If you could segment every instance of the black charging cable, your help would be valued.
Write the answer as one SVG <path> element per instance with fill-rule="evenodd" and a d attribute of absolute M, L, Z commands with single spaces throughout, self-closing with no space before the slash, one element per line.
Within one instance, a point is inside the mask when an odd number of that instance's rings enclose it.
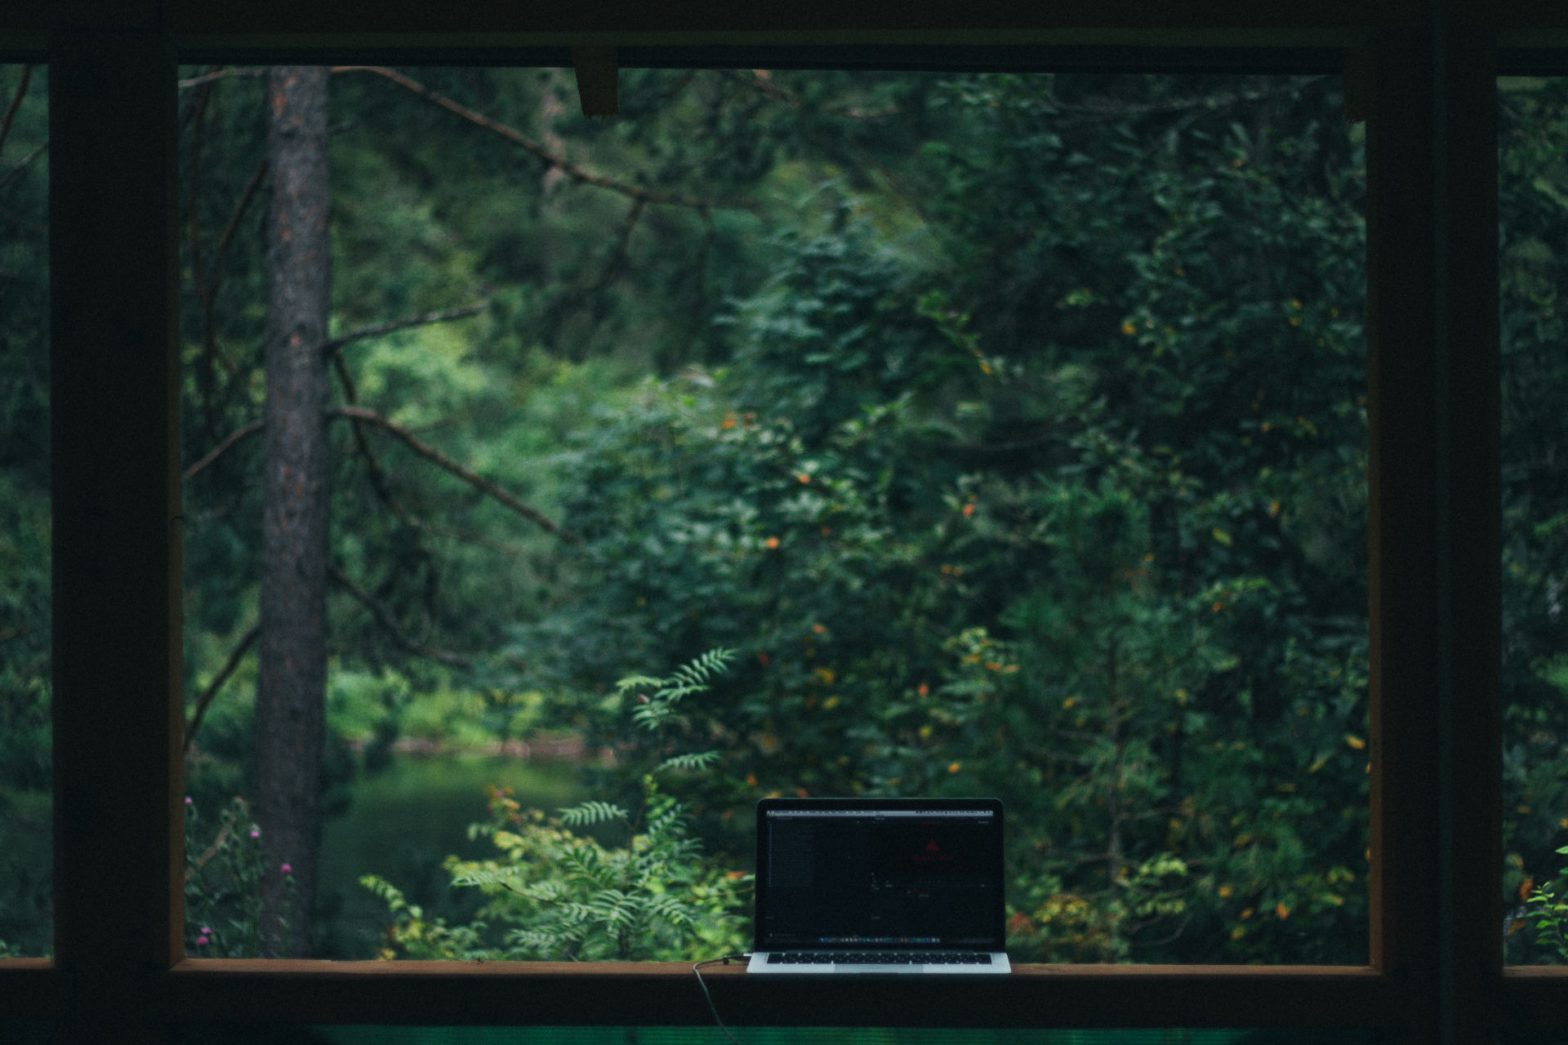
<path fill-rule="evenodd" d="M 722 964 L 727 966 L 733 961 L 744 961 L 750 958 L 750 953 L 736 952 L 716 958 L 697 961 L 692 966 L 694 974 L 705 998 L 716 1025 L 732 1045 L 741 1045 L 741 1043 L 724 1023 L 720 1017 L 708 987 L 701 974 L 701 968 L 707 965 Z"/>

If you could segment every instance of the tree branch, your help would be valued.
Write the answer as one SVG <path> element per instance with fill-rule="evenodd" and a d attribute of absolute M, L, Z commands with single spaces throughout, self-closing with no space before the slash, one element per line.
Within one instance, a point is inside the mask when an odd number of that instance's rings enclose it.
<path fill-rule="evenodd" d="M 481 314 L 489 302 L 485 300 L 470 305 L 432 312 L 389 322 L 364 326 L 328 340 L 323 347 L 326 352 L 335 353 L 344 346 L 352 342 L 374 338 L 405 329 L 451 321 Z"/>
<path fill-rule="evenodd" d="M 470 660 L 458 654 L 432 647 L 427 644 L 415 641 L 402 631 L 391 611 L 337 568 L 329 565 L 329 575 L 358 602 L 367 609 L 376 620 L 391 636 L 396 645 L 408 652 L 429 658 L 452 667 L 464 669 L 472 666 Z"/>
<path fill-rule="evenodd" d="M 589 300 L 592 296 L 606 289 L 625 264 L 629 251 L 630 239 L 641 218 L 645 205 L 642 200 L 634 200 L 623 223 L 615 245 L 598 275 L 591 283 L 567 289 L 549 308 L 548 315 L 553 323 L 559 316 Z"/>
<path fill-rule="evenodd" d="M 10 131 L 17 112 L 27 92 L 32 72 L 32 65 L 25 65 L 22 69 L 17 89 L 3 116 L 0 120 L 0 150 L 2 150 Z"/>
<path fill-rule="evenodd" d="M 528 152 L 541 162 L 580 183 L 611 191 L 647 204 L 679 206 L 703 209 L 735 209 L 753 211 L 757 209 L 754 202 L 742 199 L 697 197 L 681 193 L 651 190 L 612 178 L 577 165 L 515 129 L 465 106 L 394 69 L 376 66 L 334 66 L 333 73 L 362 72 L 382 77 L 462 119 L 497 135 Z"/>
<path fill-rule="evenodd" d="M 209 466 L 219 457 L 241 441 L 262 431 L 264 426 L 262 421 L 258 420 L 249 423 L 231 433 L 199 460 L 188 467 L 183 475 L 183 479 L 189 480 Z"/>
<path fill-rule="evenodd" d="M 48 149 L 48 142 L 45 141 L 24 157 L 14 166 L 9 170 L 0 175 L 0 189 L 4 187 L 17 178 L 33 164 L 38 158 L 46 153 Z"/>
<path fill-rule="evenodd" d="M 260 635 L 260 624 L 248 629 L 218 672 L 198 698 L 192 717 L 186 727 L 183 746 L 185 751 L 189 752 L 206 713 L 215 697 L 237 668 L 244 656 Z"/>
<path fill-rule="evenodd" d="M 209 360 L 218 360 L 232 376 L 236 369 L 235 365 L 220 348 L 217 337 L 216 302 L 223 277 L 223 260 L 225 252 L 236 234 L 243 216 L 248 209 L 267 173 L 268 163 L 265 156 L 253 172 L 233 210 L 226 225 L 212 249 L 209 270 L 201 295 L 204 318 L 204 349 Z"/>
<path fill-rule="evenodd" d="M 356 449 L 365 462 L 372 488 L 377 497 L 392 513 L 396 518 L 411 529 L 468 544 L 483 546 L 515 560 L 522 556 L 523 552 L 478 534 L 471 534 L 438 525 L 416 516 L 394 494 L 385 472 L 366 440 L 363 426 L 355 424 L 352 428 Z M 346 401 L 352 405 L 357 404 L 357 390 L 341 354 L 333 356 L 334 369 L 343 388 Z"/>
<path fill-rule="evenodd" d="M 177 87 L 181 89 L 190 89 L 227 78 L 260 78 L 264 76 L 266 71 L 264 67 L 247 68 L 243 67 L 226 67 L 212 70 L 194 77 L 178 80 Z"/>
<path fill-rule="evenodd" d="M 368 409 L 350 406 L 334 408 L 328 412 L 328 417 L 345 417 L 357 423 L 367 423 L 380 428 L 398 439 L 420 456 L 457 477 L 510 510 L 569 543 L 575 543 L 577 538 L 560 527 L 539 511 L 525 504 L 506 491 L 420 440 L 406 429 Z"/>

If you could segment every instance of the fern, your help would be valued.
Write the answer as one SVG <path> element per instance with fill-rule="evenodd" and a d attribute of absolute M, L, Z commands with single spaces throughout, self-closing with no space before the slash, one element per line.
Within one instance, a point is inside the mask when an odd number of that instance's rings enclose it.
<path fill-rule="evenodd" d="M 571 807 L 558 809 L 561 823 L 568 827 L 586 827 L 614 821 L 630 822 L 629 814 L 619 806 L 605 801 L 590 800 Z"/>
<path fill-rule="evenodd" d="M 662 772 L 666 770 L 691 771 L 697 771 L 706 769 L 719 761 L 721 757 L 719 752 L 710 750 L 704 752 L 680 754 L 665 759 L 654 772 Z"/>
<path fill-rule="evenodd" d="M 672 716 L 676 705 L 686 697 L 706 691 L 713 677 L 724 670 L 735 655 L 733 649 L 715 648 L 676 668 L 670 675 L 660 678 L 638 675 L 621 679 L 616 686 L 617 694 L 624 700 L 635 691 L 638 704 L 631 713 L 634 723 L 645 730 L 655 731 Z"/>
<path fill-rule="evenodd" d="M 704 862 L 701 843 L 690 834 L 686 804 L 659 789 L 660 774 L 706 772 L 721 762 L 716 750 L 664 755 L 644 747 L 623 764 L 624 777 L 643 782 L 640 802 L 630 807 L 595 799 L 559 809 L 553 820 L 538 810 L 491 800 L 492 822 L 470 828 L 470 838 L 488 838 L 496 851 L 490 859 L 470 862 L 450 857 L 444 866 L 454 886 L 479 889 L 485 896 L 472 922 L 450 927 L 439 919 L 428 920 L 390 884 L 377 878 L 363 882 L 385 905 L 393 920 L 387 935 L 394 948 L 414 957 L 520 960 L 691 959 L 694 949 L 722 952 L 743 946 L 742 888 L 738 878 Z M 615 699 L 640 733 L 659 731 L 679 721 L 681 701 L 704 692 L 733 657 L 732 651 L 715 648 L 662 677 L 631 675 L 617 683 Z M 620 824 L 631 833 L 623 843 L 608 846 L 592 836 L 573 833 L 606 824 Z"/>

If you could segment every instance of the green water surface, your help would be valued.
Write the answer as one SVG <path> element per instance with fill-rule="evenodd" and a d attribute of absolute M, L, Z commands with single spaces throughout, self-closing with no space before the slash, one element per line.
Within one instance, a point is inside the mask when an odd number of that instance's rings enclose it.
<path fill-rule="evenodd" d="M 320 870 L 322 956 L 343 959 L 372 957 L 381 946 L 388 917 L 385 905 L 358 883 L 363 874 L 375 874 L 391 882 L 430 916 L 459 917 L 477 905 L 477 892 L 452 888 L 441 864 L 446 856 L 478 857 L 493 849 L 488 840 L 468 838 L 468 824 L 487 821 L 487 786 L 512 787 L 516 801 L 552 812 L 579 799 L 576 768 L 569 764 L 527 761 L 489 756 L 457 755 L 418 757 L 405 755 L 394 758 L 388 766 L 356 780 L 346 811 L 325 825 Z"/>

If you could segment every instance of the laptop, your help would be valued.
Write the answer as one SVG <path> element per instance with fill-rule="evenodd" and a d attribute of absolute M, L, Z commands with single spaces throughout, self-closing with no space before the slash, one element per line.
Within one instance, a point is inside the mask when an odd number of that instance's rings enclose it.
<path fill-rule="evenodd" d="M 964 975 L 1010 973 L 1004 937 L 1003 810 L 996 799 L 765 799 L 758 804 L 754 940 L 749 974 L 923 974 Z"/>

